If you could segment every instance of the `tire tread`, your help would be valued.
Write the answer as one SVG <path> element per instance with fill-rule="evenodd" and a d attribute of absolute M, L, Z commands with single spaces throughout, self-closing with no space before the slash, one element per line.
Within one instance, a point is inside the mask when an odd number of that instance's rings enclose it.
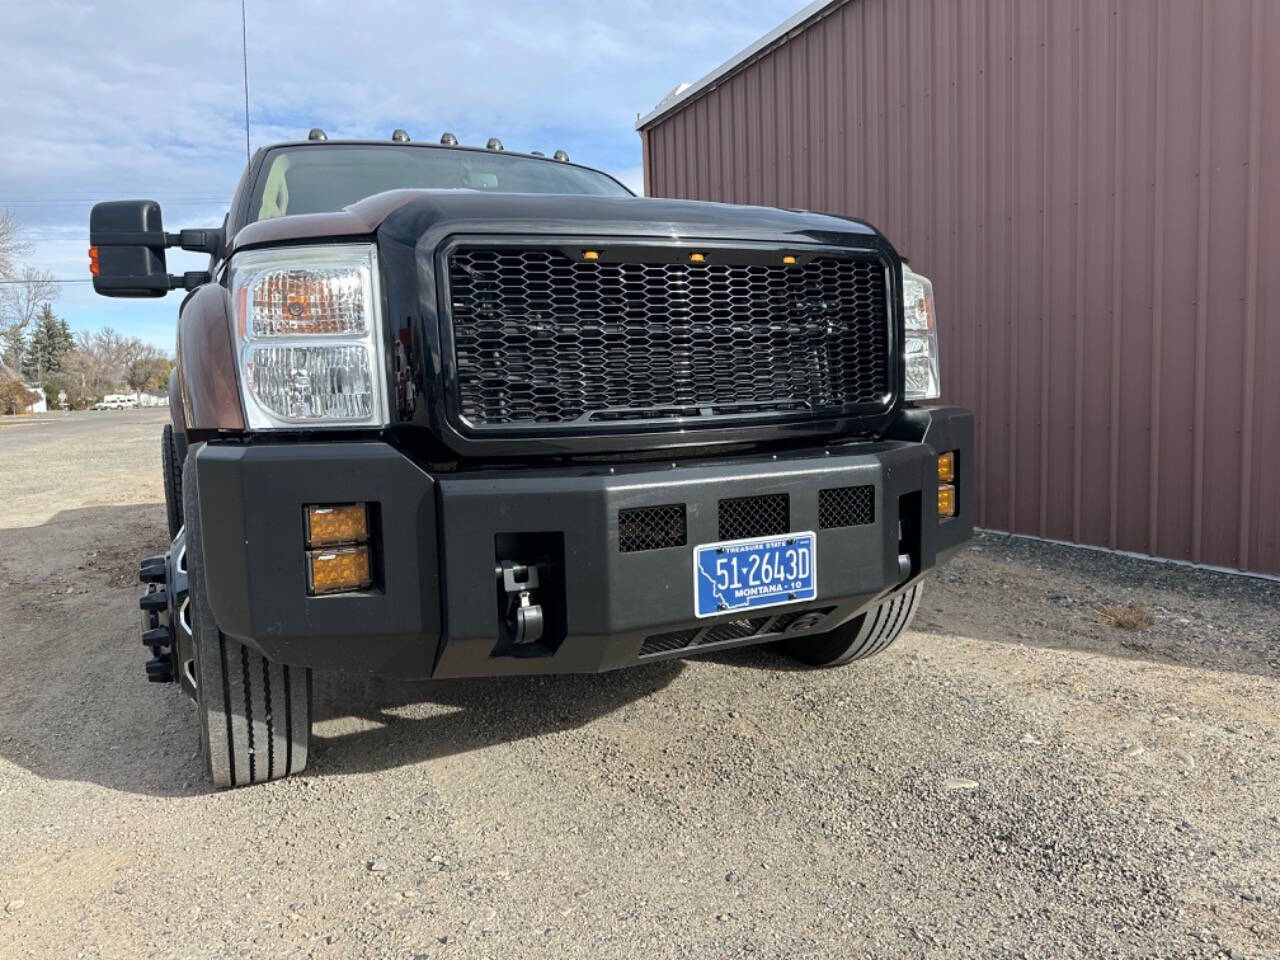
<path fill-rule="evenodd" d="M 220 787 L 232 787 L 264 782 L 302 771 L 307 764 L 310 730 L 310 670 L 276 663 L 217 630 L 204 590 L 201 530 L 197 513 L 193 457 L 186 464 L 191 522 L 188 528 L 188 555 L 197 663 L 201 731 L 207 769 L 213 782 Z"/>
<path fill-rule="evenodd" d="M 917 583 L 883 601 L 876 607 L 828 632 L 784 640 L 779 645 L 784 652 L 814 666 L 840 666 L 881 653 L 889 647 L 907 629 L 918 607 L 923 590 L 921 583 Z"/>
<path fill-rule="evenodd" d="M 165 424 L 162 435 L 162 465 L 167 521 L 171 540 L 176 537 L 183 524 L 184 515 L 183 492 L 183 465 L 179 458 L 172 424 Z"/>

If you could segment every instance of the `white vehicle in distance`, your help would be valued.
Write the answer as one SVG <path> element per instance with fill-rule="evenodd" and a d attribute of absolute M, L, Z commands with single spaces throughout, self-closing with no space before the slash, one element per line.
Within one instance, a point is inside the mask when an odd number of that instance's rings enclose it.
<path fill-rule="evenodd" d="M 131 394 L 125 395 L 111 395 L 109 394 L 93 406 L 93 410 L 97 411 L 131 409 L 137 407 L 137 400 L 136 396 Z"/>

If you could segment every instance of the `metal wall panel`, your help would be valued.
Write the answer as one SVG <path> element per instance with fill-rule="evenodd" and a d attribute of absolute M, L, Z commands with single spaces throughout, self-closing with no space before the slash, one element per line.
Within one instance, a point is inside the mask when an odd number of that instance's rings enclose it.
<path fill-rule="evenodd" d="M 652 195 L 809 208 L 872 220 L 936 284 L 946 400 L 970 406 L 977 414 L 978 522 L 983 526 L 1280 575 L 1280 504 L 1272 492 L 1280 471 L 1280 100 L 1280 7 L 1276 0 L 847 0 L 643 130 L 646 182 Z"/>

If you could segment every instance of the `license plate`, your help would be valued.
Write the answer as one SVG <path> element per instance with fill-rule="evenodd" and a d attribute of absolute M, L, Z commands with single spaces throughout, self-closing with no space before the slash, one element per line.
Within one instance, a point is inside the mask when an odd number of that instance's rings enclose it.
<path fill-rule="evenodd" d="M 815 534 L 806 532 L 699 545 L 695 547 L 695 615 L 700 618 L 736 611 L 750 610 L 816 598 L 816 567 Z"/>

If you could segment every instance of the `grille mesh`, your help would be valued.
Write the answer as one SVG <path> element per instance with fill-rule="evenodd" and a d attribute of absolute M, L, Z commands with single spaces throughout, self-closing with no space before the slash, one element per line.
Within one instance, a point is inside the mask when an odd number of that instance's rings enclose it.
<path fill-rule="evenodd" d="M 718 503 L 718 539 L 723 540 L 732 540 L 788 533 L 790 529 L 789 497 L 786 493 L 723 499 Z"/>
<path fill-rule="evenodd" d="M 875 517 L 874 502 L 874 486 L 869 485 L 824 489 L 819 491 L 819 527 L 823 529 L 866 525 L 874 522 Z"/>
<path fill-rule="evenodd" d="M 605 263 L 574 260 L 553 249 L 461 247 L 450 254 L 448 270 L 460 413 L 471 425 L 530 425 L 771 411 L 879 409 L 889 391 L 887 300 L 883 267 L 873 258 L 818 257 L 797 266 L 666 263 Z"/>
<path fill-rule="evenodd" d="M 618 513 L 619 548 L 621 552 L 635 552 L 686 545 L 686 509 L 684 504 L 669 504 L 649 507 L 622 509 Z"/>

